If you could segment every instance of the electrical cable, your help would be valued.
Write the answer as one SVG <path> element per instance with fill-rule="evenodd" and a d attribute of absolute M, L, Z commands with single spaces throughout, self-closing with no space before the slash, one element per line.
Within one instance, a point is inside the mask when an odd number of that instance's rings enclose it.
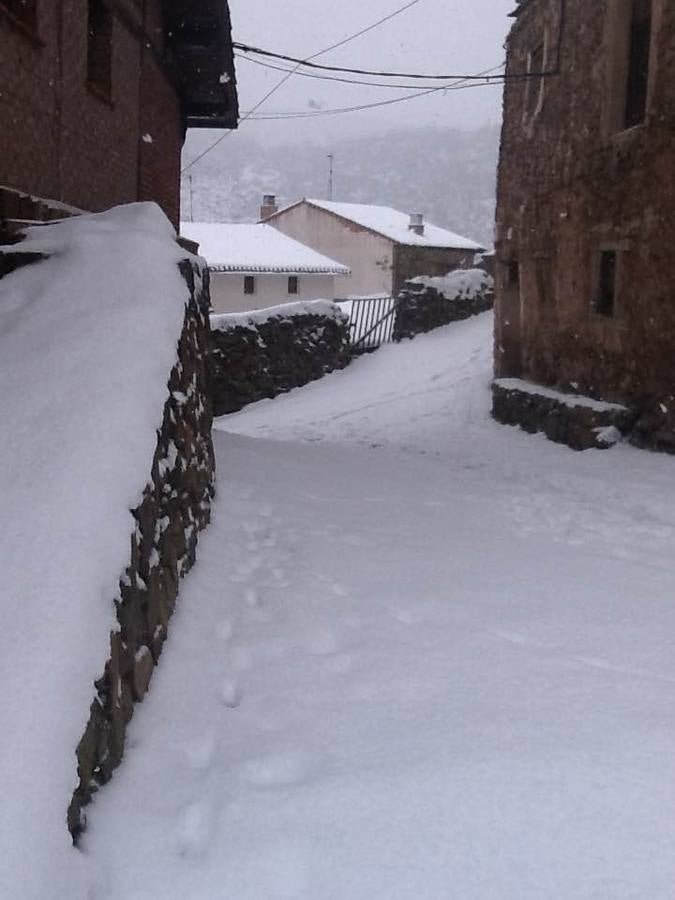
<path fill-rule="evenodd" d="M 311 118 L 351 113 L 363 110 L 388 106 L 408 101 L 440 92 L 472 89 L 489 86 L 502 82 L 494 81 L 490 82 L 486 81 L 481 83 L 475 82 L 463 85 L 456 84 L 444 85 L 429 89 L 405 96 L 361 105 L 323 110 L 305 111 L 293 111 L 272 113 L 249 117 L 251 121 L 265 121 L 307 118 Z"/>
<path fill-rule="evenodd" d="M 322 74 L 311 72 L 304 72 L 300 70 L 294 74 L 301 77 L 376 88 L 418 91 L 420 85 L 411 85 L 373 82 L 360 79 L 344 78 L 336 75 Z M 237 53 L 237 58 L 245 60 L 258 66 L 281 72 L 288 72 L 289 68 Z M 476 74 L 480 77 L 485 77 L 503 68 L 504 63 Z"/>
<path fill-rule="evenodd" d="M 303 60 L 286 55 L 238 43 L 233 43 L 234 48 L 244 53 L 250 53 L 283 61 L 297 64 L 299 68 L 306 67 L 335 73 L 359 75 L 382 78 L 401 78 L 413 80 L 479 80 L 480 76 L 472 74 L 437 74 L 439 75 L 387 71 L 324 65 L 311 62 L 314 57 Z M 540 77 L 555 73 L 552 71 L 548 72 L 524 73 L 520 75 L 508 76 L 513 78 L 532 77 Z"/>

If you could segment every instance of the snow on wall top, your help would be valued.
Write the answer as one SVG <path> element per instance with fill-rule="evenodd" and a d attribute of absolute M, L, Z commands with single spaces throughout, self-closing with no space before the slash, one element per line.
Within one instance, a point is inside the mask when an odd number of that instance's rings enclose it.
<path fill-rule="evenodd" d="M 0 524 L 3 576 L 0 591 L 0 680 L 4 688 L 0 711 L 0 897 L 16 896 L 18 884 L 23 900 L 85 896 L 86 859 L 72 849 L 65 814 L 77 781 L 75 749 L 84 731 L 94 693 L 94 682 L 109 654 L 109 631 L 115 624 L 114 605 L 120 576 L 128 562 L 134 522 L 130 514 L 149 478 L 154 450 L 189 293 L 176 265 L 184 257 L 168 219 L 155 204 L 136 204 L 97 215 L 88 215 L 29 229 L 26 240 L 3 251 L 31 250 L 50 257 L 0 278 L 0 416 L 4 425 L 3 464 L 0 468 Z"/>
<path fill-rule="evenodd" d="M 488 273 L 481 269 L 469 269 L 467 270 L 454 270 L 442 277 L 420 276 L 410 280 L 413 283 L 436 289 L 441 295 L 450 300 L 462 300 L 473 299 L 484 291 L 491 291 L 494 287 L 494 279 Z"/>
<path fill-rule="evenodd" d="M 601 401 L 582 395 L 568 393 L 516 378 L 501 378 L 494 381 L 495 385 L 507 391 L 517 391 L 554 400 L 571 408 L 582 407 L 598 412 L 627 412 L 628 408 L 623 405 L 606 401 Z"/>
<path fill-rule="evenodd" d="M 259 274 L 317 274 L 350 275 L 350 269 L 283 234 L 271 226 L 262 224 L 197 223 L 182 222 L 180 234 L 200 245 L 200 254 L 206 259 L 211 271 Z"/>
<path fill-rule="evenodd" d="M 210 315 L 211 330 L 228 331 L 238 327 L 253 327 L 275 317 L 287 318 L 306 315 L 319 316 L 335 319 L 347 319 L 348 317 L 338 305 L 328 300 L 315 300 L 284 304 L 249 312 Z"/>
<path fill-rule="evenodd" d="M 340 216 L 386 237 L 399 244 L 417 246 L 478 251 L 483 249 L 480 245 L 466 237 L 427 222 L 424 223 L 424 233 L 420 235 L 409 228 L 410 216 L 390 207 L 307 199 L 307 203 Z"/>

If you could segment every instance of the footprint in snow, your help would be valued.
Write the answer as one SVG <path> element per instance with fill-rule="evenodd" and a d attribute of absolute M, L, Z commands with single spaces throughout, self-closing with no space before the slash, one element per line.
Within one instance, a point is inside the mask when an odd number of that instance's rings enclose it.
<path fill-rule="evenodd" d="M 225 678 L 221 684 L 219 694 L 220 699 L 224 706 L 230 709 L 235 709 L 240 706 L 243 698 L 243 692 L 237 680 L 233 678 Z"/>
<path fill-rule="evenodd" d="M 196 801 L 188 806 L 180 816 L 176 835 L 179 855 L 186 858 L 195 858 L 206 852 L 209 837 L 212 831 L 212 811 L 208 801 Z"/>
<path fill-rule="evenodd" d="M 317 627 L 308 633 L 305 644 L 308 653 L 315 656 L 328 656 L 336 653 L 341 649 L 341 645 L 339 637 L 332 629 L 325 627 Z"/>
<path fill-rule="evenodd" d="M 329 672 L 335 674 L 347 674 L 352 668 L 352 658 L 350 654 L 343 653 L 331 657 L 331 656 L 326 657 L 323 663 L 324 669 Z"/>
<path fill-rule="evenodd" d="M 214 758 L 216 750 L 216 741 L 215 736 L 211 734 L 207 734 L 199 740 L 194 741 L 185 748 L 187 759 L 190 766 L 194 771 L 203 771 L 209 768 Z"/>
<path fill-rule="evenodd" d="M 285 751 L 250 760 L 242 767 L 242 776 L 249 783 L 256 786 L 265 787 L 283 786 L 297 783 L 304 780 L 311 770 L 311 760 L 309 754 L 299 751 Z"/>
<path fill-rule="evenodd" d="M 408 625 L 413 625 L 420 621 L 420 616 L 415 610 L 402 609 L 390 612 L 394 619 L 403 624 Z"/>
<path fill-rule="evenodd" d="M 223 641 L 228 641 L 232 637 L 234 630 L 234 626 L 232 620 L 228 618 L 224 619 L 217 625 L 216 632 L 218 638 Z"/>
<path fill-rule="evenodd" d="M 245 604 L 251 609 L 256 609 L 261 605 L 260 596 L 258 592 L 255 588 L 251 587 L 246 590 L 244 598 Z"/>

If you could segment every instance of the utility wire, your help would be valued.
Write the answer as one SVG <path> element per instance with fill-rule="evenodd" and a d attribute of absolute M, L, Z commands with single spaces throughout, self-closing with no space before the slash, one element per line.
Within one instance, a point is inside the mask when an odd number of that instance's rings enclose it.
<path fill-rule="evenodd" d="M 359 75 L 382 78 L 400 78 L 414 80 L 467 80 L 480 80 L 481 76 L 472 74 L 429 74 L 383 71 L 366 69 L 324 65 L 311 62 L 315 57 L 310 57 L 305 60 L 239 43 L 233 43 L 234 48 L 246 54 L 253 54 L 286 62 L 297 64 L 299 68 L 306 67 L 334 73 Z M 538 77 L 556 73 L 552 72 L 537 72 L 505 76 L 509 78 Z"/>
<path fill-rule="evenodd" d="M 387 82 L 381 83 L 360 79 L 341 77 L 337 75 L 321 74 L 314 72 L 304 72 L 300 70 L 294 74 L 305 78 L 385 89 L 393 89 L 419 91 L 419 85 L 404 84 Z M 288 72 L 290 68 L 237 53 L 236 57 L 259 66 L 276 71 Z M 504 67 L 504 63 L 471 77 L 486 78 Z"/>
<path fill-rule="evenodd" d="M 370 32 L 421 2 L 423 0 L 411 0 L 377 21 L 353 34 L 310 56 L 303 60 L 299 60 L 295 68 L 291 70 L 269 91 L 262 98 L 240 121 L 240 123 L 248 119 L 275 93 L 283 86 L 302 65 L 346 44 Z M 194 166 L 232 133 L 232 131 L 227 131 L 193 160 L 181 171 L 181 175 Z"/>
<path fill-rule="evenodd" d="M 250 121 L 263 121 L 310 118 L 343 114 L 369 109 L 387 106 L 408 101 L 440 92 L 471 89 L 488 86 L 498 83 L 485 81 L 466 84 L 450 84 L 424 90 L 405 96 L 367 104 L 323 110 L 305 111 L 293 111 L 277 113 L 263 114 L 259 116 L 252 116 Z"/>

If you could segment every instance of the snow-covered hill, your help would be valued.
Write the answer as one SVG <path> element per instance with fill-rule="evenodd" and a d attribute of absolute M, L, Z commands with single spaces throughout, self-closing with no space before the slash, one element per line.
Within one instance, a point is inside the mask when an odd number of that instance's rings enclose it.
<path fill-rule="evenodd" d="M 402 130 L 372 137 L 352 139 L 326 144 L 261 145 L 244 133 L 231 135 L 191 170 L 194 220 L 203 221 L 249 221 L 257 219 L 262 193 L 275 193 L 283 204 L 305 197 L 325 197 L 328 185 L 328 152 L 335 158 L 335 199 L 346 202 L 361 202 L 393 206 L 406 212 L 423 212 L 428 220 L 490 246 L 493 239 L 496 167 L 499 133 L 497 128 L 487 127 L 471 133 L 449 128 Z M 183 161 L 188 162 L 213 141 L 213 133 L 189 132 Z M 183 179 L 182 201 L 184 218 L 190 218 L 190 180 Z"/>

